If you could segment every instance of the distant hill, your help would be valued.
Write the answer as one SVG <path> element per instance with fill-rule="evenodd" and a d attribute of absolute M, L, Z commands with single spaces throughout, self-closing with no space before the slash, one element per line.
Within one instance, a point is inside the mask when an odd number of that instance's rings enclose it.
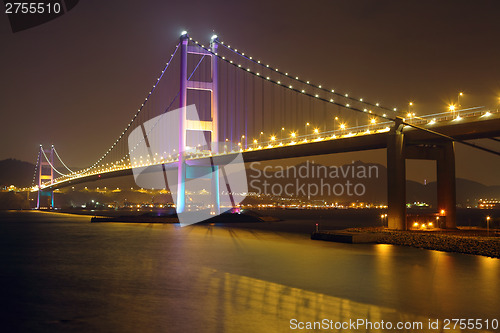
<path fill-rule="evenodd" d="M 24 187 L 31 186 L 34 173 L 35 165 L 30 163 L 14 159 L 0 160 L 0 186 L 7 186 L 14 185 L 18 187 Z"/>

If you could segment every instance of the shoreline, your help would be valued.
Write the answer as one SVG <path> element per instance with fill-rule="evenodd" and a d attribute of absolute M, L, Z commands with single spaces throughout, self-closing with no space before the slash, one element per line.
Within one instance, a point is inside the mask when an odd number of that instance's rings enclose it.
<path fill-rule="evenodd" d="M 483 235 L 487 232 L 482 229 L 464 229 L 450 230 L 420 231 L 414 230 L 403 231 L 383 229 L 378 226 L 373 228 L 351 228 L 340 231 L 320 231 L 312 233 L 311 239 L 330 241 L 338 241 L 338 234 L 343 233 L 351 235 L 353 239 L 357 236 L 361 236 L 372 239 L 371 243 L 386 244 L 404 246 L 423 249 L 466 254 L 477 255 L 500 259 L 500 238 L 498 235 L 498 230 L 490 231 L 490 236 Z"/>
<path fill-rule="evenodd" d="M 500 230 L 494 228 L 490 232 L 491 237 L 487 237 L 484 229 L 462 227 L 456 230 L 443 230 L 439 229 L 428 231 L 420 231 L 416 230 L 402 231 L 390 230 L 380 227 L 362 227 L 340 228 L 336 230 L 322 230 L 310 233 L 316 221 L 311 219 L 307 221 L 282 220 L 273 222 L 265 221 L 247 223 L 223 221 L 216 223 L 217 227 L 253 229 L 274 232 L 280 232 L 309 235 L 311 239 L 329 241 L 340 241 L 332 239 L 334 234 L 347 233 L 369 238 L 368 243 L 374 243 L 395 245 L 454 253 L 470 254 L 500 259 Z M 105 219 L 110 218 L 97 214 L 85 214 L 81 212 L 55 211 L 41 211 L 47 213 L 75 215 L 86 217 L 98 216 Z M 160 223 L 175 224 L 173 220 L 164 221 L 149 219 L 141 223 Z M 109 223 L 140 223 L 138 216 L 132 220 L 126 221 L 105 221 Z M 343 242 L 352 243 L 344 240 Z M 20 212 L 29 210 L 20 210 Z"/>

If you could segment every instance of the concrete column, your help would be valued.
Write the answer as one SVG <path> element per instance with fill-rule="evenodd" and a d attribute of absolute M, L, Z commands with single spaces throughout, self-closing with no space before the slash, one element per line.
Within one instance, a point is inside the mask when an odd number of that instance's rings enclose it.
<path fill-rule="evenodd" d="M 388 228 L 398 230 L 407 230 L 406 219 L 406 173 L 404 149 L 404 139 L 402 119 L 398 117 L 396 119 L 395 126 L 392 131 L 388 136 L 387 151 L 387 192 L 388 214 Z"/>
<path fill-rule="evenodd" d="M 440 215 L 443 210 L 446 221 L 445 228 L 452 229 L 456 228 L 456 189 L 455 166 L 454 142 L 450 141 L 440 145 L 442 151 L 437 161 L 437 190 L 438 208 Z"/>

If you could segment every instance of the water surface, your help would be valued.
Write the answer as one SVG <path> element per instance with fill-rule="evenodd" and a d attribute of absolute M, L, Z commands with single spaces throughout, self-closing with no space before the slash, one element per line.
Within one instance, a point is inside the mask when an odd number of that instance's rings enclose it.
<path fill-rule="evenodd" d="M 182 228 L 174 225 L 156 224 L 89 223 L 89 217 L 41 212 L 0 212 L 0 265 L 1 325 L 9 331 L 66 332 L 290 332 L 290 320 L 311 321 L 324 319 L 341 320 L 364 318 L 397 322 L 406 320 L 427 322 L 429 318 L 498 318 L 500 286 L 500 260 L 477 256 L 441 252 L 388 245 L 353 245 L 309 240 L 307 234 L 290 234 L 285 232 L 245 229 L 228 226 L 199 225 Z"/>

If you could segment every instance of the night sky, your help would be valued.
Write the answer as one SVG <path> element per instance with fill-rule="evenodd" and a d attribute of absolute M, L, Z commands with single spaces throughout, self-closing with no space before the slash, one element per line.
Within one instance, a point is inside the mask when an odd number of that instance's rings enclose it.
<path fill-rule="evenodd" d="M 498 22 L 499 0 L 455 1 L 248 1 L 112 1 L 82 0 L 75 8 L 61 17 L 40 26 L 12 34 L 6 14 L 0 14 L 1 140 L 0 159 L 14 158 L 34 163 L 39 144 L 55 144 L 62 158 L 71 166 L 84 167 L 97 160 L 121 132 L 141 103 L 176 45 L 181 31 L 186 29 L 192 37 L 207 45 L 214 31 L 224 41 L 279 68 L 310 81 L 390 106 L 404 107 L 412 100 L 415 104 L 414 111 L 418 114 L 444 112 L 449 102 L 455 102 L 459 91 L 465 92 L 461 102 L 463 107 L 481 106 L 500 107 L 500 26 Z M 487 185 L 500 185 L 499 157 L 457 144 L 457 176 L 481 182 Z M 349 162 L 354 159 L 385 164 L 385 152 L 376 151 L 314 158 L 334 164 Z M 422 166 L 431 166 L 433 162 L 410 162 L 408 166 L 408 178 L 420 181 L 435 179 L 433 167 L 422 171 Z M 500 151 L 500 144 L 481 139 L 480 144 Z"/>

